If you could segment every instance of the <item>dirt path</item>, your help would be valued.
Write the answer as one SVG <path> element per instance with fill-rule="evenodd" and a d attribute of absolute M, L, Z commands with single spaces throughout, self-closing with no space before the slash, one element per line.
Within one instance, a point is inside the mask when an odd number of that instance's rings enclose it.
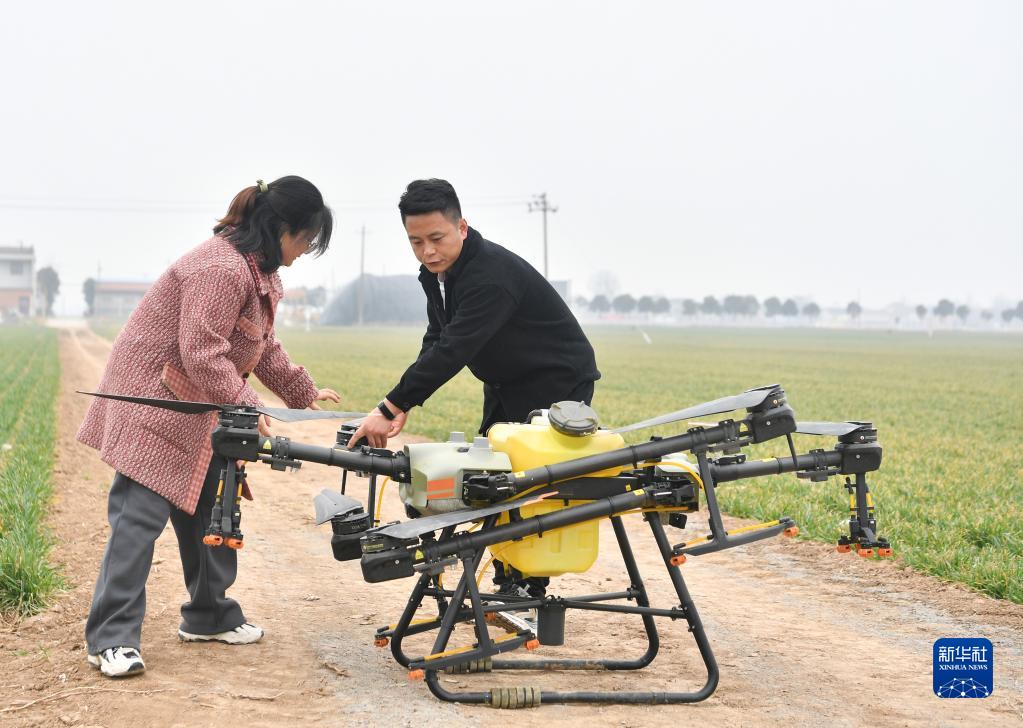
<path fill-rule="evenodd" d="M 110 345 L 86 329 L 63 329 L 60 336 L 63 373 L 56 498 L 50 522 L 58 539 L 54 554 L 67 575 L 68 589 L 47 612 L 19 623 L 0 626 L 0 725 L 196 726 L 201 725 L 505 725 L 512 720 L 532 726 L 556 720 L 571 725 L 762 725 L 774 723 L 829 726 L 1020 725 L 1023 719 L 1023 607 L 990 599 L 902 569 L 895 563 L 868 562 L 822 545 L 779 540 L 693 559 L 683 568 L 722 671 L 718 690 L 707 702 L 685 706 L 550 706 L 514 713 L 437 702 L 422 683 L 410 683 L 388 651 L 372 647 L 373 628 L 396 620 L 412 585 L 411 579 L 372 585 L 363 582 L 357 562 L 334 562 L 329 549 L 329 528 L 312 525 L 311 496 L 324 487 L 336 487 L 337 471 L 309 464 L 289 475 L 253 468 L 251 480 L 257 500 L 242 507 L 246 542 L 234 595 L 268 636 L 254 646 L 186 645 L 177 641 L 178 608 L 185 596 L 172 529 L 158 542 L 142 642 L 148 670 L 142 677 L 116 682 L 102 678 L 85 663 L 82 632 L 106 535 L 106 493 L 112 474 L 93 451 L 73 441 L 88 402 L 73 390 L 95 388 Z M 618 685 L 620 689 L 695 690 L 703 683 L 702 665 L 685 627 L 661 621 L 662 651 L 651 668 L 632 674 L 530 674 L 444 678 L 450 690 L 521 684 L 568 691 Z M 931 648 L 935 639 L 948 636 L 984 636 L 995 644 L 995 693 L 985 700 L 939 700 L 931 692 Z M 637 620 L 572 612 L 567 620 L 566 648 L 542 648 L 543 655 L 635 655 L 645 648 L 634 632 Z M 620 589 L 627 585 L 609 527 L 604 526 L 601 558 L 590 572 L 556 579 L 553 591 L 567 594 Z M 633 517 L 626 519 L 641 569 L 657 605 L 671 607 L 670 586 L 644 523 Z M 297 440 L 326 444 L 333 440 L 332 424 L 304 423 L 274 430 Z M 385 495 L 385 521 L 401 516 L 394 491 Z M 366 492 L 360 481 L 351 490 L 360 498 Z"/>

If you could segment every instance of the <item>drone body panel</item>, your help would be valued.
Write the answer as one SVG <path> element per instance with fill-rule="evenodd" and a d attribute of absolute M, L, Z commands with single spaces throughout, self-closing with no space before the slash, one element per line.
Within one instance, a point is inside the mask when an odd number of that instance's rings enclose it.
<path fill-rule="evenodd" d="M 594 520 L 556 529 L 540 535 L 528 536 L 517 541 L 507 541 L 491 546 L 490 550 L 497 559 L 509 564 L 527 576 L 541 577 L 558 576 L 567 573 L 583 573 L 591 567 L 597 558 L 599 543 L 599 521 Z M 586 502 L 548 499 L 530 504 L 519 509 L 522 519 L 545 514 Z M 501 513 L 496 524 L 501 525 L 510 521 L 509 513 Z"/>
<path fill-rule="evenodd" d="M 399 483 L 399 493 L 402 501 L 423 515 L 436 515 L 465 509 L 467 505 L 462 499 L 459 485 L 468 474 L 484 472 L 508 472 L 512 469 L 507 454 L 478 445 L 450 441 L 442 443 L 419 443 L 406 445 L 405 450 L 410 459 L 411 483 Z"/>
<path fill-rule="evenodd" d="M 506 453 L 515 472 L 619 449 L 625 445 L 621 435 L 604 430 L 587 435 L 573 436 L 560 433 L 551 427 L 546 418 L 538 417 L 528 424 L 496 423 L 487 433 L 494 451 Z M 506 542 L 490 547 L 494 556 L 529 576 L 557 576 L 566 573 L 581 573 L 587 571 L 597 559 L 599 542 L 599 523 L 591 521 L 515 541 Z M 545 514 L 584 502 L 550 499 L 525 506 L 519 510 L 522 518 Z M 617 467 L 594 473 L 590 477 L 614 477 L 621 469 Z M 510 516 L 506 513 L 499 517 L 498 524 L 508 523 Z"/>

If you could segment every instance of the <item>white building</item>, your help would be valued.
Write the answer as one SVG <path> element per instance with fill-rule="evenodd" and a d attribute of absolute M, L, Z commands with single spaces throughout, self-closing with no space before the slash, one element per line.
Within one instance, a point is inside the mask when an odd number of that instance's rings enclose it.
<path fill-rule="evenodd" d="M 35 285 L 35 256 L 33 247 L 18 246 L 20 247 L 0 247 L 0 320 L 14 316 L 30 316 L 37 312 Z"/>

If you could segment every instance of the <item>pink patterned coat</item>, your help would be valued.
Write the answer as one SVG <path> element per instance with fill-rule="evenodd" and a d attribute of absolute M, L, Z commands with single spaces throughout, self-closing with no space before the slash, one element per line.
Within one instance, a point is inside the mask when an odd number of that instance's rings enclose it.
<path fill-rule="evenodd" d="M 273 317 L 284 291 L 278 275 L 259 272 L 253 256 L 243 256 L 226 240 L 217 235 L 180 258 L 154 283 L 117 337 L 99 387 L 99 392 L 208 402 L 260 404 L 260 399 L 247 381 L 250 371 L 290 407 L 304 408 L 314 401 L 318 390 L 305 368 L 293 365 L 273 333 Z M 184 511 L 194 513 L 211 455 L 210 434 L 216 423 L 216 413 L 188 415 L 148 406 L 95 398 L 78 433 L 78 440 L 99 450 L 102 459 L 118 471 L 159 494 Z"/>

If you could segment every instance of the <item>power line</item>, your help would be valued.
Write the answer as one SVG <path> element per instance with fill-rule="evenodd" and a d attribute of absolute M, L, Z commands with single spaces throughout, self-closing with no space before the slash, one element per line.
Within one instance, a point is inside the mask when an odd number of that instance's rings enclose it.
<path fill-rule="evenodd" d="M 198 213 L 212 213 L 217 214 L 226 210 L 225 203 L 201 202 L 174 202 L 124 199 L 86 200 L 63 199 L 0 199 L 0 209 L 45 212 L 101 212 L 175 214 Z M 397 206 L 395 201 L 328 201 L 330 207 L 337 211 L 353 212 L 376 211 L 396 211 Z M 468 207 L 505 207 L 520 206 L 525 200 L 520 195 L 506 198 L 470 200 L 463 202 Z"/>

